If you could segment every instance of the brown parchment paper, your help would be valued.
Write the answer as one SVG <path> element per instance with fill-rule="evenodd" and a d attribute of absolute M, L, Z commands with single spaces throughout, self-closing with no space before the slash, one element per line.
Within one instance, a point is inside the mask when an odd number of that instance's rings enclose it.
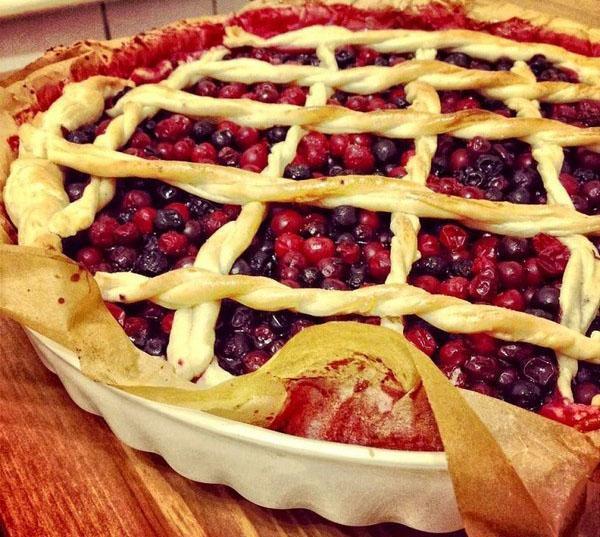
<path fill-rule="evenodd" d="M 35 249 L 0 245 L 0 312 L 67 347 L 78 355 L 85 375 L 147 398 L 259 425 L 276 427 L 290 402 L 290 385 L 314 379 L 339 388 L 334 395 L 343 393 L 346 401 L 360 400 L 370 387 L 381 385 L 392 395 L 389 413 L 372 420 L 373 427 L 393 428 L 403 420 L 402 410 L 411 411 L 404 403 L 408 395 L 424 390 L 448 459 L 449 470 L 467 533 L 473 537 L 599 537 L 600 479 L 593 474 L 600 460 L 600 434 L 584 434 L 498 400 L 456 389 L 428 358 L 397 333 L 381 327 L 343 323 L 328 323 L 307 329 L 291 339 L 277 355 L 256 372 L 203 391 L 177 377 L 167 363 L 137 351 L 105 307 L 93 278 L 65 256 Z M 354 413 L 362 403 L 351 407 Z"/>

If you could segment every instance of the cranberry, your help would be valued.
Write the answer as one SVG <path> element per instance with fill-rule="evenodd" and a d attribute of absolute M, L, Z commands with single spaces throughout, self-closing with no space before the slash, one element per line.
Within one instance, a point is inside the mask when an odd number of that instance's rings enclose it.
<path fill-rule="evenodd" d="M 505 292 L 499 294 L 494 298 L 493 304 L 499 307 L 503 307 L 509 309 L 520 311 L 524 310 L 526 305 L 525 300 L 523 296 L 517 289 L 512 289 Z"/>
<path fill-rule="evenodd" d="M 168 141 L 174 141 L 187 135 L 191 131 L 192 123 L 190 119 L 180 114 L 175 114 L 170 117 L 162 120 L 157 123 L 155 130 L 155 134 L 159 140 Z"/>
<path fill-rule="evenodd" d="M 440 366 L 445 369 L 459 367 L 465 364 L 469 356 L 469 354 L 463 339 L 457 339 L 445 343 L 440 349 L 439 354 Z"/>
<path fill-rule="evenodd" d="M 310 237 L 303 243 L 303 252 L 308 261 L 315 264 L 322 259 L 328 257 L 332 257 L 335 252 L 335 246 L 332 240 L 326 237 Z"/>
<path fill-rule="evenodd" d="M 159 236 L 159 248 L 165 255 L 174 256 L 182 255 L 185 251 L 188 245 L 188 241 L 186 236 L 175 231 L 168 231 Z"/>
<path fill-rule="evenodd" d="M 245 150 L 240 159 L 240 166 L 243 168 L 250 166 L 254 166 L 260 170 L 264 169 L 267 164 L 268 154 L 268 148 L 266 144 L 262 143 L 258 143 Z"/>
<path fill-rule="evenodd" d="M 437 349 L 437 343 L 434 337 L 425 327 L 416 326 L 405 330 L 404 334 L 406 338 L 420 350 L 431 357 Z"/>
<path fill-rule="evenodd" d="M 285 232 L 298 233 L 303 223 L 303 217 L 296 211 L 289 209 L 284 209 L 277 213 L 273 218 L 270 226 L 276 236 L 280 235 Z"/>
<path fill-rule="evenodd" d="M 486 334 L 482 333 L 477 333 L 475 334 L 469 334 L 467 337 L 468 342 L 475 352 L 482 354 L 494 354 L 497 349 L 497 344 L 496 340 L 492 337 Z"/>
<path fill-rule="evenodd" d="M 235 134 L 235 140 L 238 145 L 243 149 L 247 149 L 259 142 L 260 136 L 259 132 L 257 129 L 250 127 L 241 127 Z"/>
<path fill-rule="evenodd" d="M 434 256 L 440 254 L 440 243 L 435 235 L 426 233 L 420 233 L 418 237 L 418 248 L 421 254 L 425 257 Z"/>
<path fill-rule="evenodd" d="M 447 248 L 452 251 L 455 251 L 463 248 L 467 242 L 468 236 L 465 230 L 458 226 L 451 224 L 447 224 L 442 227 L 440 231 L 440 242 Z"/>
<path fill-rule="evenodd" d="M 253 372 L 257 370 L 269 360 L 270 356 L 268 353 L 262 350 L 255 350 L 251 351 L 244 355 L 243 361 L 245 372 L 249 373 Z"/>
<path fill-rule="evenodd" d="M 117 226 L 117 221 L 111 218 L 100 221 L 95 221 L 89 229 L 89 239 L 92 244 L 99 247 L 107 247 L 113 245 L 115 240 L 115 236 L 114 233 Z"/>
<path fill-rule="evenodd" d="M 289 232 L 285 232 L 276 238 L 274 248 L 275 254 L 278 258 L 282 258 L 288 251 L 298 252 L 302 252 L 305 247 L 305 241 L 299 235 Z"/>
<path fill-rule="evenodd" d="M 178 160 L 187 161 L 191 159 L 192 152 L 195 146 L 194 142 L 191 138 L 187 137 L 180 140 L 173 144 L 172 151 L 172 159 Z"/>
<path fill-rule="evenodd" d="M 99 248 L 93 247 L 84 247 L 78 251 L 76 256 L 76 260 L 88 268 L 101 262 L 102 260 L 102 252 Z"/>
<path fill-rule="evenodd" d="M 475 301 L 482 302 L 489 302 L 496 295 L 497 289 L 497 285 L 495 280 L 484 275 L 479 274 L 474 277 L 469 286 L 469 294 Z"/>
<path fill-rule="evenodd" d="M 196 95 L 212 97 L 217 97 L 218 88 L 217 84 L 213 81 L 209 79 L 202 79 L 197 82 L 193 89 L 193 91 Z"/>
<path fill-rule="evenodd" d="M 346 241 L 339 243 L 336 247 L 336 253 L 345 263 L 349 264 L 353 264 L 359 261 L 361 253 L 360 246 L 354 242 Z"/>
<path fill-rule="evenodd" d="M 450 158 L 450 167 L 453 171 L 457 171 L 464 168 L 468 165 L 468 152 L 464 149 L 456 149 L 452 154 Z"/>
<path fill-rule="evenodd" d="M 427 275 L 422 275 L 412 279 L 412 285 L 423 289 L 428 292 L 432 294 L 437 294 L 440 286 L 440 281 L 436 277 Z"/>
<path fill-rule="evenodd" d="M 142 234 L 147 234 L 152 232 L 154 228 L 154 221 L 156 217 L 157 213 L 156 209 L 149 207 L 143 207 L 134 213 L 133 222 Z"/>
<path fill-rule="evenodd" d="M 124 245 L 130 245 L 135 243 L 139 240 L 140 236 L 140 232 L 137 226 L 132 222 L 128 222 L 117 226 L 114 230 L 114 237 L 117 244 Z"/>
<path fill-rule="evenodd" d="M 242 97 L 246 91 L 246 87 L 243 83 L 234 82 L 224 85 L 219 91 L 218 97 L 228 99 L 238 99 Z"/>
<path fill-rule="evenodd" d="M 505 396 L 509 402 L 521 407 L 533 410 L 541 404 L 542 393 L 540 387 L 530 381 L 524 380 L 517 380 L 506 392 Z"/>
<path fill-rule="evenodd" d="M 498 264 L 498 271 L 502 283 L 505 288 L 518 288 L 523 285 L 525 274 L 522 265 L 515 261 L 506 261 Z"/>
<path fill-rule="evenodd" d="M 389 273 L 391 268 L 391 264 L 390 255 L 388 251 L 385 250 L 378 252 L 369 260 L 368 264 L 370 275 L 376 280 L 383 281 L 387 277 Z"/>
<path fill-rule="evenodd" d="M 439 293 L 444 295 L 453 296 L 464 300 L 468 298 L 469 294 L 469 282 L 465 277 L 456 276 L 448 279 L 440 284 L 439 289 Z"/>
<path fill-rule="evenodd" d="M 355 144 L 351 144 L 346 147 L 343 158 L 344 160 L 344 165 L 348 168 L 358 173 L 368 173 L 373 171 L 375 163 L 375 160 L 371 151 L 369 148 L 362 145 Z"/>
<path fill-rule="evenodd" d="M 213 145 L 207 142 L 203 142 L 195 146 L 192 149 L 190 156 L 191 162 L 202 163 L 215 163 L 217 159 L 217 151 Z"/>

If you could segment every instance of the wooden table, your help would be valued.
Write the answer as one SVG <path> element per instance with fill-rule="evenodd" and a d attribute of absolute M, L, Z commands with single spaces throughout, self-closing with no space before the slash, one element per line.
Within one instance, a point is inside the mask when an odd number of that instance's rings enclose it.
<path fill-rule="evenodd" d="M 131 449 L 119 441 L 101 418 L 83 411 L 72 402 L 57 378 L 42 365 L 21 328 L 16 323 L 0 318 L 0 517 L 5 535 L 16 537 L 125 536 L 251 537 L 287 536 L 302 537 L 422 537 L 426 535 L 391 523 L 365 528 L 349 528 L 331 523 L 306 510 L 272 510 L 259 507 L 245 500 L 228 487 L 194 483 L 176 474 L 160 457 Z M 446 535 L 462 537 L 464 532 Z"/>

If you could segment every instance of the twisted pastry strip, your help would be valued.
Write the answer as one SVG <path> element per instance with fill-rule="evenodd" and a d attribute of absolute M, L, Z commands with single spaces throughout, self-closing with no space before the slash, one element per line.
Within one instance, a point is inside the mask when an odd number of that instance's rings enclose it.
<path fill-rule="evenodd" d="M 385 281 L 385 284 L 406 283 L 413 263 L 420 257 L 417 240 L 420 224 L 418 217 L 398 212 L 391 214 L 390 228 L 393 234 L 390 253 L 391 269 L 389 274 Z M 413 182 L 424 186 L 431 168 L 431 162 L 437 147 L 437 136 L 423 136 L 415 139 L 415 153 L 406 166 L 407 173 Z M 412 109 L 436 113 L 440 113 L 440 99 L 433 88 L 421 82 L 412 82 L 406 86 L 407 98 Z M 391 319 L 382 317 L 381 325 L 402 331 L 402 323 L 400 318 Z M 418 53 L 426 54 L 426 50 Z"/>
<path fill-rule="evenodd" d="M 594 363 L 600 363 L 600 342 L 551 321 L 527 314 L 493 306 L 475 305 L 459 299 L 443 295 L 432 295 L 421 289 L 405 284 L 388 284 L 366 287 L 351 291 L 338 291 L 309 288 L 293 289 L 266 277 L 221 275 L 194 268 L 175 270 L 154 278 L 150 278 L 132 273 L 97 273 L 95 277 L 105 300 L 128 303 L 151 300 L 167 308 L 176 309 L 205 302 L 229 298 L 251 308 L 263 311 L 276 311 L 285 309 L 320 317 L 336 315 L 357 314 L 368 316 L 393 317 L 415 314 L 442 330 L 453 333 L 474 333 L 485 332 L 505 341 L 522 341 L 550 348 L 576 358 Z"/>
<path fill-rule="evenodd" d="M 355 67 L 340 71 L 317 66 L 286 64 L 277 65 L 251 58 L 242 58 L 210 62 L 204 59 L 178 67 L 174 74 L 192 84 L 201 77 L 208 76 L 226 82 L 240 82 L 248 84 L 264 81 L 280 84 L 294 83 L 301 86 L 311 86 L 318 83 L 347 92 L 367 95 L 386 90 L 395 85 L 418 81 L 428 84 L 438 90 L 478 90 L 487 97 L 500 100 L 517 96 L 530 99 L 538 99 L 549 102 L 571 102 L 584 99 L 600 99 L 600 89 L 598 85 L 576 84 L 565 82 L 537 82 L 510 72 L 467 69 L 432 59 L 410 60 L 390 67 L 374 66 Z M 178 84 L 171 86 L 180 89 L 187 86 Z"/>
<path fill-rule="evenodd" d="M 442 195 L 407 180 L 385 178 L 378 176 L 347 176 L 298 181 L 279 178 L 271 179 L 243 170 L 207 164 L 198 164 L 174 161 L 153 161 L 89 145 L 79 145 L 54 137 L 46 141 L 47 157 L 51 162 L 101 176 L 108 174 L 118 178 L 136 177 L 161 180 L 216 203 L 243 204 L 251 201 L 308 203 L 316 206 L 333 207 L 344 204 L 375 211 L 394 212 L 398 211 L 422 217 L 459 220 L 471 227 L 501 234 L 529 237 L 541 232 L 559 236 L 574 234 L 600 234 L 600 216 L 589 216 L 561 206 L 519 205 L 503 202 L 493 202 Z"/>
<path fill-rule="evenodd" d="M 491 139 L 520 138 L 531 143 L 539 141 L 565 146 L 600 144 L 600 128 L 579 128 L 552 120 L 539 118 L 507 118 L 482 110 L 466 110 L 448 114 L 433 114 L 408 110 L 389 110 L 366 112 L 359 112 L 337 106 L 300 107 L 295 105 L 262 103 L 245 99 L 221 99 L 194 95 L 186 92 L 165 87 L 144 85 L 133 90 L 123 97 L 109 113 L 114 116 L 119 114 L 131 103 L 159 108 L 196 117 L 227 117 L 239 124 L 261 129 L 269 128 L 276 125 L 299 126 L 329 134 L 368 132 L 389 138 L 410 139 L 423 135 L 448 134 L 461 138 L 471 138 L 478 135 Z"/>
<path fill-rule="evenodd" d="M 45 140 L 48 135 L 62 140 L 62 128 L 69 130 L 97 120 L 103 112 L 105 99 L 114 95 L 127 86 L 127 82 L 121 79 L 105 77 L 93 77 L 81 83 L 68 85 L 65 89 L 62 97 L 53 103 L 46 113 L 41 117 L 40 127 L 35 129 L 24 126 L 20 131 L 20 141 L 19 158 L 12 164 L 4 192 L 7 211 L 19 230 L 19 243 L 29 245 L 61 249 L 59 235 L 65 229 L 59 225 L 55 228 L 50 225 L 59 214 L 70 206 L 63 185 L 63 173 L 55 164 L 46 160 Z M 68 235 L 70 227 L 66 225 Z"/>
<path fill-rule="evenodd" d="M 495 61 L 502 57 L 508 57 L 515 60 L 526 60 L 537 54 L 542 54 L 555 64 L 576 71 L 584 81 L 591 80 L 600 73 L 600 60 L 570 52 L 558 46 L 545 44 L 518 42 L 492 35 L 468 30 L 452 30 L 430 31 L 396 29 L 392 30 L 369 30 L 354 32 L 343 27 L 327 26 L 312 26 L 277 35 L 267 39 L 246 32 L 239 27 L 226 27 L 225 45 L 231 48 L 246 46 L 260 47 L 315 48 L 320 43 L 332 48 L 344 45 L 365 45 L 383 53 L 396 53 L 411 52 L 420 48 L 447 49 L 490 61 Z"/>
<path fill-rule="evenodd" d="M 561 241 L 569 249 L 570 257 L 563 275 L 559 298 L 561 310 L 560 324 L 583 333 L 586 332 L 600 305 L 600 295 L 597 291 L 600 281 L 600 265 L 596 248 L 586 237 L 579 235 L 561 237 Z M 562 148 L 553 144 L 538 143 L 532 147 L 532 154 L 538 165 L 538 169 L 548 196 L 549 205 L 559 204 L 565 206 L 574 207 L 572 200 L 559 179 L 564 157 Z M 571 383 L 578 370 L 577 360 L 558 353 L 559 377 L 557 383 L 560 393 L 573 402 Z M 541 116 L 538 102 L 519 98 L 507 100 L 506 104 L 515 110 L 519 116 L 537 118 Z M 533 74 L 525 63 L 514 66 L 533 78 Z"/>

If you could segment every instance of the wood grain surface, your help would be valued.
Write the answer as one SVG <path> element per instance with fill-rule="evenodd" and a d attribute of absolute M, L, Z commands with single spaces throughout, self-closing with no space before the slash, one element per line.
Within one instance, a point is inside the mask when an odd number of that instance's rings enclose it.
<path fill-rule="evenodd" d="M 21 328 L 12 322 L 0 317 L 0 506 L 1 534 L 13 537 L 108 537 L 182 536 L 199 537 L 421 537 L 427 535 L 395 524 L 387 524 L 363 528 L 350 528 L 331 523 L 306 510 L 272 510 L 259 507 L 245 500 L 228 487 L 195 483 L 175 474 L 160 457 L 131 449 L 119 441 L 101 418 L 83 411 L 72 402 L 57 378 L 42 365 Z M 463 537 L 465 533 L 459 532 L 446 536 Z"/>

